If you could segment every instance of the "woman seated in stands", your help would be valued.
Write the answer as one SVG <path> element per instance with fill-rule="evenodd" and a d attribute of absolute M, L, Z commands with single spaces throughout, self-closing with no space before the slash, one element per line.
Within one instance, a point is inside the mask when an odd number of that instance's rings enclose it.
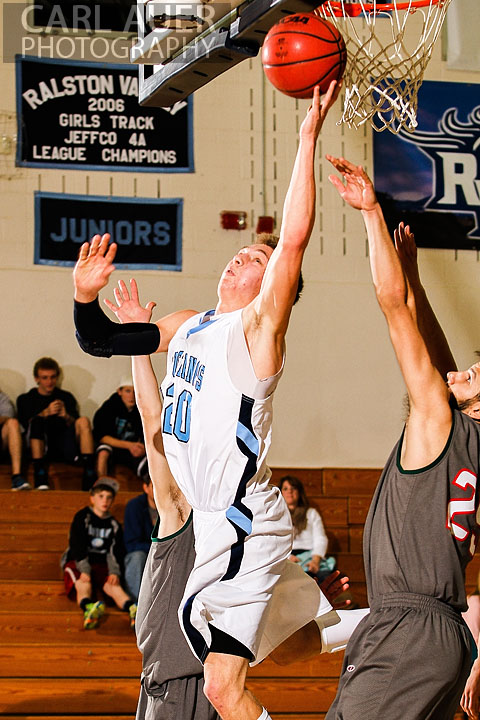
<path fill-rule="evenodd" d="M 299 563 L 306 572 L 320 582 L 335 568 L 335 558 L 326 556 L 328 540 L 320 514 L 315 508 L 311 507 L 302 482 L 296 477 L 287 475 L 282 477 L 278 485 L 285 500 L 291 515 L 294 532 L 292 554 L 289 560 Z"/>

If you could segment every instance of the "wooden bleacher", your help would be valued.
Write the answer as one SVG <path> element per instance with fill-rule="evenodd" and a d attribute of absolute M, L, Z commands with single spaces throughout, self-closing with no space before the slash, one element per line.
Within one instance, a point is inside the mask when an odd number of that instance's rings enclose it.
<path fill-rule="evenodd" d="M 9 466 L 3 465 L 0 470 L 0 716 L 5 720 L 23 718 L 30 720 L 79 720 L 87 717 L 96 720 L 133 720 L 138 696 L 141 659 L 125 615 L 110 606 L 98 629 L 86 632 L 83 628 L 81 611 L 64 594 L 59 559 L 68 542 L 68 528 L 74 513 L 88 502 L 87 494 L 80 491 L 80 469 L 64 465 L 51 467 L 51 491 L 10 492 Z M 321 512 L 330 541 L 329 552 L 336 555 L 338 567 L 350 577 L 354 599 L 362 606 L 367 603 L 362 556 L 362 530 L 372 493 L 379 476 L 380 470 L 325 469 L 290 471 L 304 482 L 308 495 Z M 273 720 L 323 720 L 335 694 L 344 653 L 338 653 L 280 668 L 268 659 L 249 672 L 248 686 L 269 710 Z M 118 475 L 121 487 L 114 506 L 114 515 L 122 521 L 126 502 L 141 491 L 139 480 L 127 472 Z M 479 563 L 475 560 L 470 565 L 467 581 L 470 590 L 475 586 Z M 273 469 L 274 482 L 289 471 L 285 469 Z"/>

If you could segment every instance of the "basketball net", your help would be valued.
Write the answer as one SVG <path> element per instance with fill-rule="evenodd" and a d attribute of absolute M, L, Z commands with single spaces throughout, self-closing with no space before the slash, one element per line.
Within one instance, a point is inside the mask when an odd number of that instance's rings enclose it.
<path fill-rule="evenodd" d="M 388 130 L 397 134 L 402 127 L 412 133 L 417 126 L 418 92 L 435 43 L 440 33 L 451 0 L 392 0 L 388 3 L 362 0 L 338 1 L 326 0 L 314 12 L 335 25 L 344 38 L 347 50 L 347 65 L 344 77 L 345 99 L 343 113 L 339 124 L 345 123 L 350 127 L 357 128 L 368 121 L 376 131 Z M 410 28 L 407 34 L 407 20 Z"/>

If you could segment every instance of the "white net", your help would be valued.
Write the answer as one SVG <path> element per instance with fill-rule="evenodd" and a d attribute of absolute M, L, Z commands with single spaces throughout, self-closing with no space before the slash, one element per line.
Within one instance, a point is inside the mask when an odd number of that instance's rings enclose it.
<path fill-rule="evenodd" d="M 343 113 L 340 122 L 356 129 L 368 121 L 376 131 L 388 130 L 396 134 L 402 127 L 412 133 L 417 126 L 418 91 L 422 83 L 425 70 L 442 27 L 450 0 L 423 0 L 423 7 L 417 7 L 422 0 L 392 0 L 388 3 L 362 0 L 339 1 L 327 0 L 314 12 L 335 25 L 345 40 L 348 55 L 347 66 L 344 77 L 345 99 Z"/>

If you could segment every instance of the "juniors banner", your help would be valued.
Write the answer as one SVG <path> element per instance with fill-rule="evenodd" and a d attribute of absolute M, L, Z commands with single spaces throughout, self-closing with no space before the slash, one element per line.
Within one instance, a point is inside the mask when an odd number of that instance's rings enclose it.
<path fill-rule="evenodd" d="M 157 199 L 74 195 L 37 192 L 35 196 L 35 264 L 73 266 L 77 260 L 80 246 L 97 234 L 110 233 L 112 239 L 118 246 L 115 262 L 116 268 L 152 269 L 180 271 L 182 267 L 182 255 L 181 250 L 183 201 L 179 199 Z"/>
<path fill-rule="evenodd" d="M 425 81 L 419 91 L 418 129 L 412 134 L 402 130 L 397 137 L 387 132 L 374 134 L 375 186 L 391 233 L 401 219 L 412 226 L 418 246 L 422 247 L 464 249 L 480 249 L 480 85 L 463 83 Z"/>
<path fill-rule="evenodd" d="M 16 60 L 17 82 L 17 112 L 18 126 L 17 165 L 114 171 L 193 172 L 192 121 L 192 100 L 179 102 L 169 108 L 142 108 L 138 101 L 138 71 L 136 67 L 119 65 L 54 60 L 41 58 L 18 56 Z"/>

